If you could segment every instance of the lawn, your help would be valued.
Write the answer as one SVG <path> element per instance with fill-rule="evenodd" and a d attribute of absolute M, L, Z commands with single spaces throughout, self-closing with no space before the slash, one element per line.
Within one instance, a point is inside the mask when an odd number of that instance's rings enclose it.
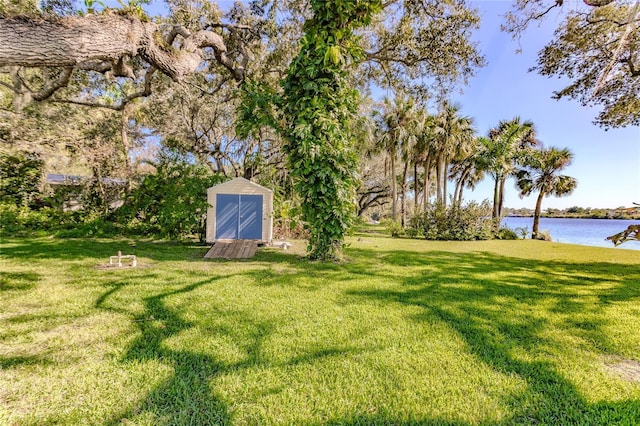
<path fill-rule="evenodd" d="M 99 425 L 230 424 L 344 425 L 395 424 L 458 425 L 495 424 L 640 425 L 640 252 L 621 249 L 592 248 L 537 241 L 439 242 L 391 239 L 374 234 L 350 236 L 345 263 L 310 263 L 299 256 L 305 245 L 297 241 L 292 250 L 261 249 L 254 259 L 243 261 L 203 261 L 205 247 L 146 241 L 30 238 L 22 239 L 3 238 L 1 245 L 0 318 L 0 425 L 65 424 Z M 138 256 L 138 268 L 105 268 L 109 256 L 119 251 Z"/>

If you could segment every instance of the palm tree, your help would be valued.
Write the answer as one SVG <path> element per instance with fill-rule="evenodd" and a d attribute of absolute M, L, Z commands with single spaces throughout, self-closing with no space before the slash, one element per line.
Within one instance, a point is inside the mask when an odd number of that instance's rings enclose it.
<path fill-rule="evenodd" d="M 422 111 L 421 126 L 421 132 L 419 132 L 414 149 L 414 160 L 416 165 L 420 164 L 423 170 L 422 181 L 422 207 L 425 212 L 427 207 L 431 188 L 430 179 L 436 155 L 434 130 L 435 126 L 435 116 L 427 113 L 426 111 Z M 417 210 L 418 202 L 417 175 L 416 178 L 416 212 Z"/>
<path fill-rule="evenodd" d="M 472 146 L 472 150 L 467 156 L 456 158 L 451 166 L 450 179 L 454 180 L 456 184 L 453 199 L 457 205 L 461 205 L 463 200 L 463 191 L 465 187 L 472 189 L 476 187 L 477 183 L 483 179 L 486 169 L 486 154 L 485 156 L 486 143 L 484 137 L 478 137 Z"/>
<path fill-rule="evenodd" d="M 543 149 L 536 151 L 532 151 L 524 162 L 524 166 L 518 170 L 516 175 L 517 181 L 517 186 L 520 190 L 520 197 L 527 196 L 535 191 L 539 191 L 535 209 L 532 234 L 532 238 L 536 239 L 538 236 L 541 205 L 543 197 L 553 195 L 558 197 L 571 194 L 577 185 L 577 181 L 572 177 L 564 175 L 560 175 L 559 171 L 570 165 L 574 155 L 567 148 L 561 149 L 553 148 Z"/>
<path fill-rule="evenodd" d="M 473 126 L 473 118 L 459 115 L 460 109 L 459 105 L 453 105 L 445 101 L 442 106 L 440 111 L 436 116 L 434 121 L 432 130 L 435 140 L 435 149 L 437 153 L 436 164 L 436 175 L 437 201 L 446 207 L 447 191 L 447 182 L 449 174 L 449 166 L 454 159 L 468 155 L 475 139 L 475 130 Z"/>
<path fill-rule="evenodd" d="M 482 139 L 485 146 L 485 162 L 488 172 L 494 177 L 493 218 L 497 228 L 499 227 L 503 212 L 505 183 L 507 178 L 513 175 L 520 160 L 527 151 L 538 144 L 533 123 L 529 121 L 522 122 L 518 116 L 509 121 L 501 121 L 497 127 L 489 131 L 488 138 Z"/>
<path fill-rule="evenodd" d="M 398 195 L 396 166 L 399 155 L 404 163 L 401 185 L 402 201 L 401 209 L 403 226 L 406 218 L 406 183 L 409 165 L 411 161 L 411 155 L 417 136 L 420 131 L 420 116 L 419 111 L 413 98 L 398 94 L 392 103 L 387 97 L 384 101 L 384 112 L 382 118 L 383 135 L 382 142 L 386 151 L 389 156 L 392 192 L 392 218 L 396 221 L 398 216 L 397 205 Z"/>

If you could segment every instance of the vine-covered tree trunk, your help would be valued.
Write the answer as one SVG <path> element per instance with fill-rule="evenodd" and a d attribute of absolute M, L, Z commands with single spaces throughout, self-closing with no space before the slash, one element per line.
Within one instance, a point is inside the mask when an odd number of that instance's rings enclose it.
<path fill-rule="evenodd" d="M 354 216 L 355 204 L 354 199 L 357 180 L 356 155 L 354 148 L 355 138 L 350 129 L 352 120 L 357 107 L 358 93 L 351 85 L 349 68 L 363 59 L 364 55 L 357 44 L 353 30 L 370 22 L 372 15 L 381 10 L 381 1 L 343 0 L 328 2 L 324 0 L 311 0 L 310 4 L 314 16 L 305 22 L 299 53 L 290 66 L 284 83 L 283 108 L 286 125 L 283 133 L 286 140 L 284 149 L 288 157 L 288 163 L 297 191 L 301 197 L 303 218 L 309 226 L 310 235 L 308 248 L 309 258 L 326 260 L 340 256 L 346 230 L 350 225 Z"/>

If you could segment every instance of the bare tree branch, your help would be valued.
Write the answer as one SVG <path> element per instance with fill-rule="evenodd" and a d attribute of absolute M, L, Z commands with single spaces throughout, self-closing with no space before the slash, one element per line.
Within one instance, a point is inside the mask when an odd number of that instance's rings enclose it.
<path fill-rule="evenodd" d="M 13 92 L 17 94 L 20 93 L 14 86 L 7 83 L 1 80 L 0 81 L 0 85 L 5 87 L 12 91 Z"/>
<path fill-rule="evenodd" d="M 142 90 L 133 93 L 126 96 L 117 104 L 108 104 L 99 102 L 68 99 L 52 99 L 52 102 L 57 103 L 63 103 L 91 107 L 103 108 L 118 111 L 123 111 L 130 102 L 137 98 L 150 96 L 152 92 L 151 82 L 154 74 L 158 69 L 154 67 L 150 67 L 146 72 L 145 77 L 144 86 Z"/>
<path fill-rule="evenodd" d="M 47 81 L 47 82 L 41 90 L 32 94 L 32 98 L 37 101 L 41 101 L 50 97 L 59 89 L 68 85 L 71 76 L 73 71 L 73 67 L 64 67 L 59 76 L 54 80 Z"/>

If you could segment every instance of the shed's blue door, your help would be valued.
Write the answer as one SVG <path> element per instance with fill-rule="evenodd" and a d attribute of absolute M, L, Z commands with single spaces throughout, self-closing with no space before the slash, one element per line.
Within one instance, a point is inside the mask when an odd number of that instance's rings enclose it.
<path fill-rule="evenodd" d="M 239 239 L 247 239 L 262 240 L 262 213 L 263 199 L 262 195 L 239 195 L 239 209 L 240 213 L 239 217 Z"/>
<path fill-rule="evenodd" d="M 262 240 L 262 195 L 216 194 L 216 239 L 249 239 Z"/>

